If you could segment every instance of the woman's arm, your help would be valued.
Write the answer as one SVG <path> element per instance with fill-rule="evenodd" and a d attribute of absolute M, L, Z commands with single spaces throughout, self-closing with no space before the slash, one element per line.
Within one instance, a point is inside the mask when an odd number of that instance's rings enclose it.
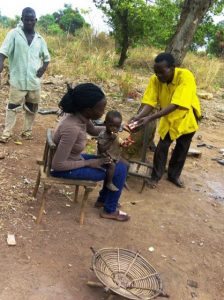
<path fill-rule="evenodd" d="M 92 136 L 98 136 L 102 130 L 105 130 L 105 126 L 95 126 L 91 120 L 90 120 L 88 124 L 87 125 L 87 133 Z"/>
<path fill-rule="evenodd" d="M 52 162 L 52 168 L 57 171 L 65 171 L 77 168 L 83 167 L 85 166 L 85 162 L 84 160 L 80 160 L 74 161 L 69 160 L 69 157 L 71 153 L 73 147 L 76 142 L 77 142 L 80 128 L 78 127 L 68 127 L 64 128 L 59 128 L 60 132 L 60 139 L 55 153 Z M 76 154 L 79 155 L 79 153 Z"/>
<path fill-rule="evenodd" d="M 57 148 L 52 161 L 52 168 L 56 171 L 67 171 L 78 168 L 85 167 L 100 168 L 103 164 L 110 163 L 110 161 L 108 158 L 84 160 L 85 159 L 75 160 L 69 160 L 69 157 L 73 148 L 74 144 L 77 143 L 79 135 L 80 127 L 76 127 L 72 126 L 74 127 L 68 127 L 60 129 L 60 140 L 57 146 Z M 77 157 L 80 154 L 82 153 L 77 153 Z"/>

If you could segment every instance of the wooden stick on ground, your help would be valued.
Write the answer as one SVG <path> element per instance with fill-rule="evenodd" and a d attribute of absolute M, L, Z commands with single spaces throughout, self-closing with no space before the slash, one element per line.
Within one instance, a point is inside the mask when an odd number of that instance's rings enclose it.
<path fill-rule="evenodd" d="M 88 281 L 87 284 L 89 287 L 95 287 L 100 288 L 104 288 L 104 285 L 101 283 L 100 282 Z"/>

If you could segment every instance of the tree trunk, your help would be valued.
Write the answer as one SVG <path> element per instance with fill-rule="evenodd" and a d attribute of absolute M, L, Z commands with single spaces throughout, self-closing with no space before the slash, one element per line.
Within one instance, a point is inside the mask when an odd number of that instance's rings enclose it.
<path fill-rule="evenodd" d="M 127 58 L 127 52 L 129 45 L 128 38 L 129 37 L 125 36 L 124 35 L 122 43 L 121 48 L 120 58 L 118 63 L 118 67 L 123 67 L 124 63 Z"/>
<path fill-rule="evenodd" d="M 118 63 L 118 67 L 123 67 L 125 61 L 127 57 L 127 53 L 129 45 L 129 41 L 128 26 L 128 11 L 126 8 L 122 14 L 118 12 L 119 13 L 117 13 L 120 20 L 121 30 L 121 49 L 120 58 Z"/>
<path fill-rule="evenodd" d="M 175 33 L 165 51 L 171 53 L 175 58 L 177 65 L 181 65 L 182 62 L 192 41 L 198 26 L 207 12 L 214 2 L 214 0 L 185 0 L 182 9 L 179 22 Z"/>
<path fill-rule="evenodd" d="M 119 1 L 109 0 L 108 1 L 108 3 L 111 9 L 116 15 L 118 19 L 119 23 L 119 29 L 117 33 L 119 35 L 115 37 L 115 41 L 116 43 L 115 47 L 117 50 L 117 45 L 119 46 L 120 58 L 117 66 L 121 68 L 122 66 L 123 68 L 124 63 L 127 58 L 127 52 L 130 45 L 129 33 L 129 29 L 128 22 L 129 12 L 128 8 L 122 8 L 116 3 L 117 1 L 119 5 Z M 98 1 L 94 0 L 94 3 L 97 3 Z M 104 1 L 100 1 L 101 2 L 105 2 Z"/>

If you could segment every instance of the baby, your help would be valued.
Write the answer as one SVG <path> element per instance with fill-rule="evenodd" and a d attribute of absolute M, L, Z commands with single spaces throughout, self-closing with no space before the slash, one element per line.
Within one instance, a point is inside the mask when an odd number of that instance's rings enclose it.
<path fill-rule="evenodd" d="M 114 110 L 107 112 L 105 119 L 105 126 L 106 128 L 99 134 L 97 142 L 98 154 L 98 155 L 111 158 L 111 164 L 107 165 L 106 182 L 106 186 L 109 190 L 114 191 L 118 191 L 118 188 L 114 185 L 112 181 L 114 174 L 116 163 L 120 160 L 121 156 L 121 147 L 122 141 L 118 136 L 119 129 L 121 128 L 122 120 L 122 116 L 118 111 Z"/>

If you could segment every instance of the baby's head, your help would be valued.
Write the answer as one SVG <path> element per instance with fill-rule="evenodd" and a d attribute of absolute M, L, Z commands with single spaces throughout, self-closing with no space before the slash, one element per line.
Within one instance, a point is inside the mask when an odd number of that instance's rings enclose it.
<path fill-rule="evenodd" d="M 121 126 L 122 122 L 122 116 L 119 111 L 114 110 L 110 110 L 112 111 L 107 112 L 105 119 L 105 123 L 106 129 L 108 133 L 118 133 L 119 130 Z"/>

